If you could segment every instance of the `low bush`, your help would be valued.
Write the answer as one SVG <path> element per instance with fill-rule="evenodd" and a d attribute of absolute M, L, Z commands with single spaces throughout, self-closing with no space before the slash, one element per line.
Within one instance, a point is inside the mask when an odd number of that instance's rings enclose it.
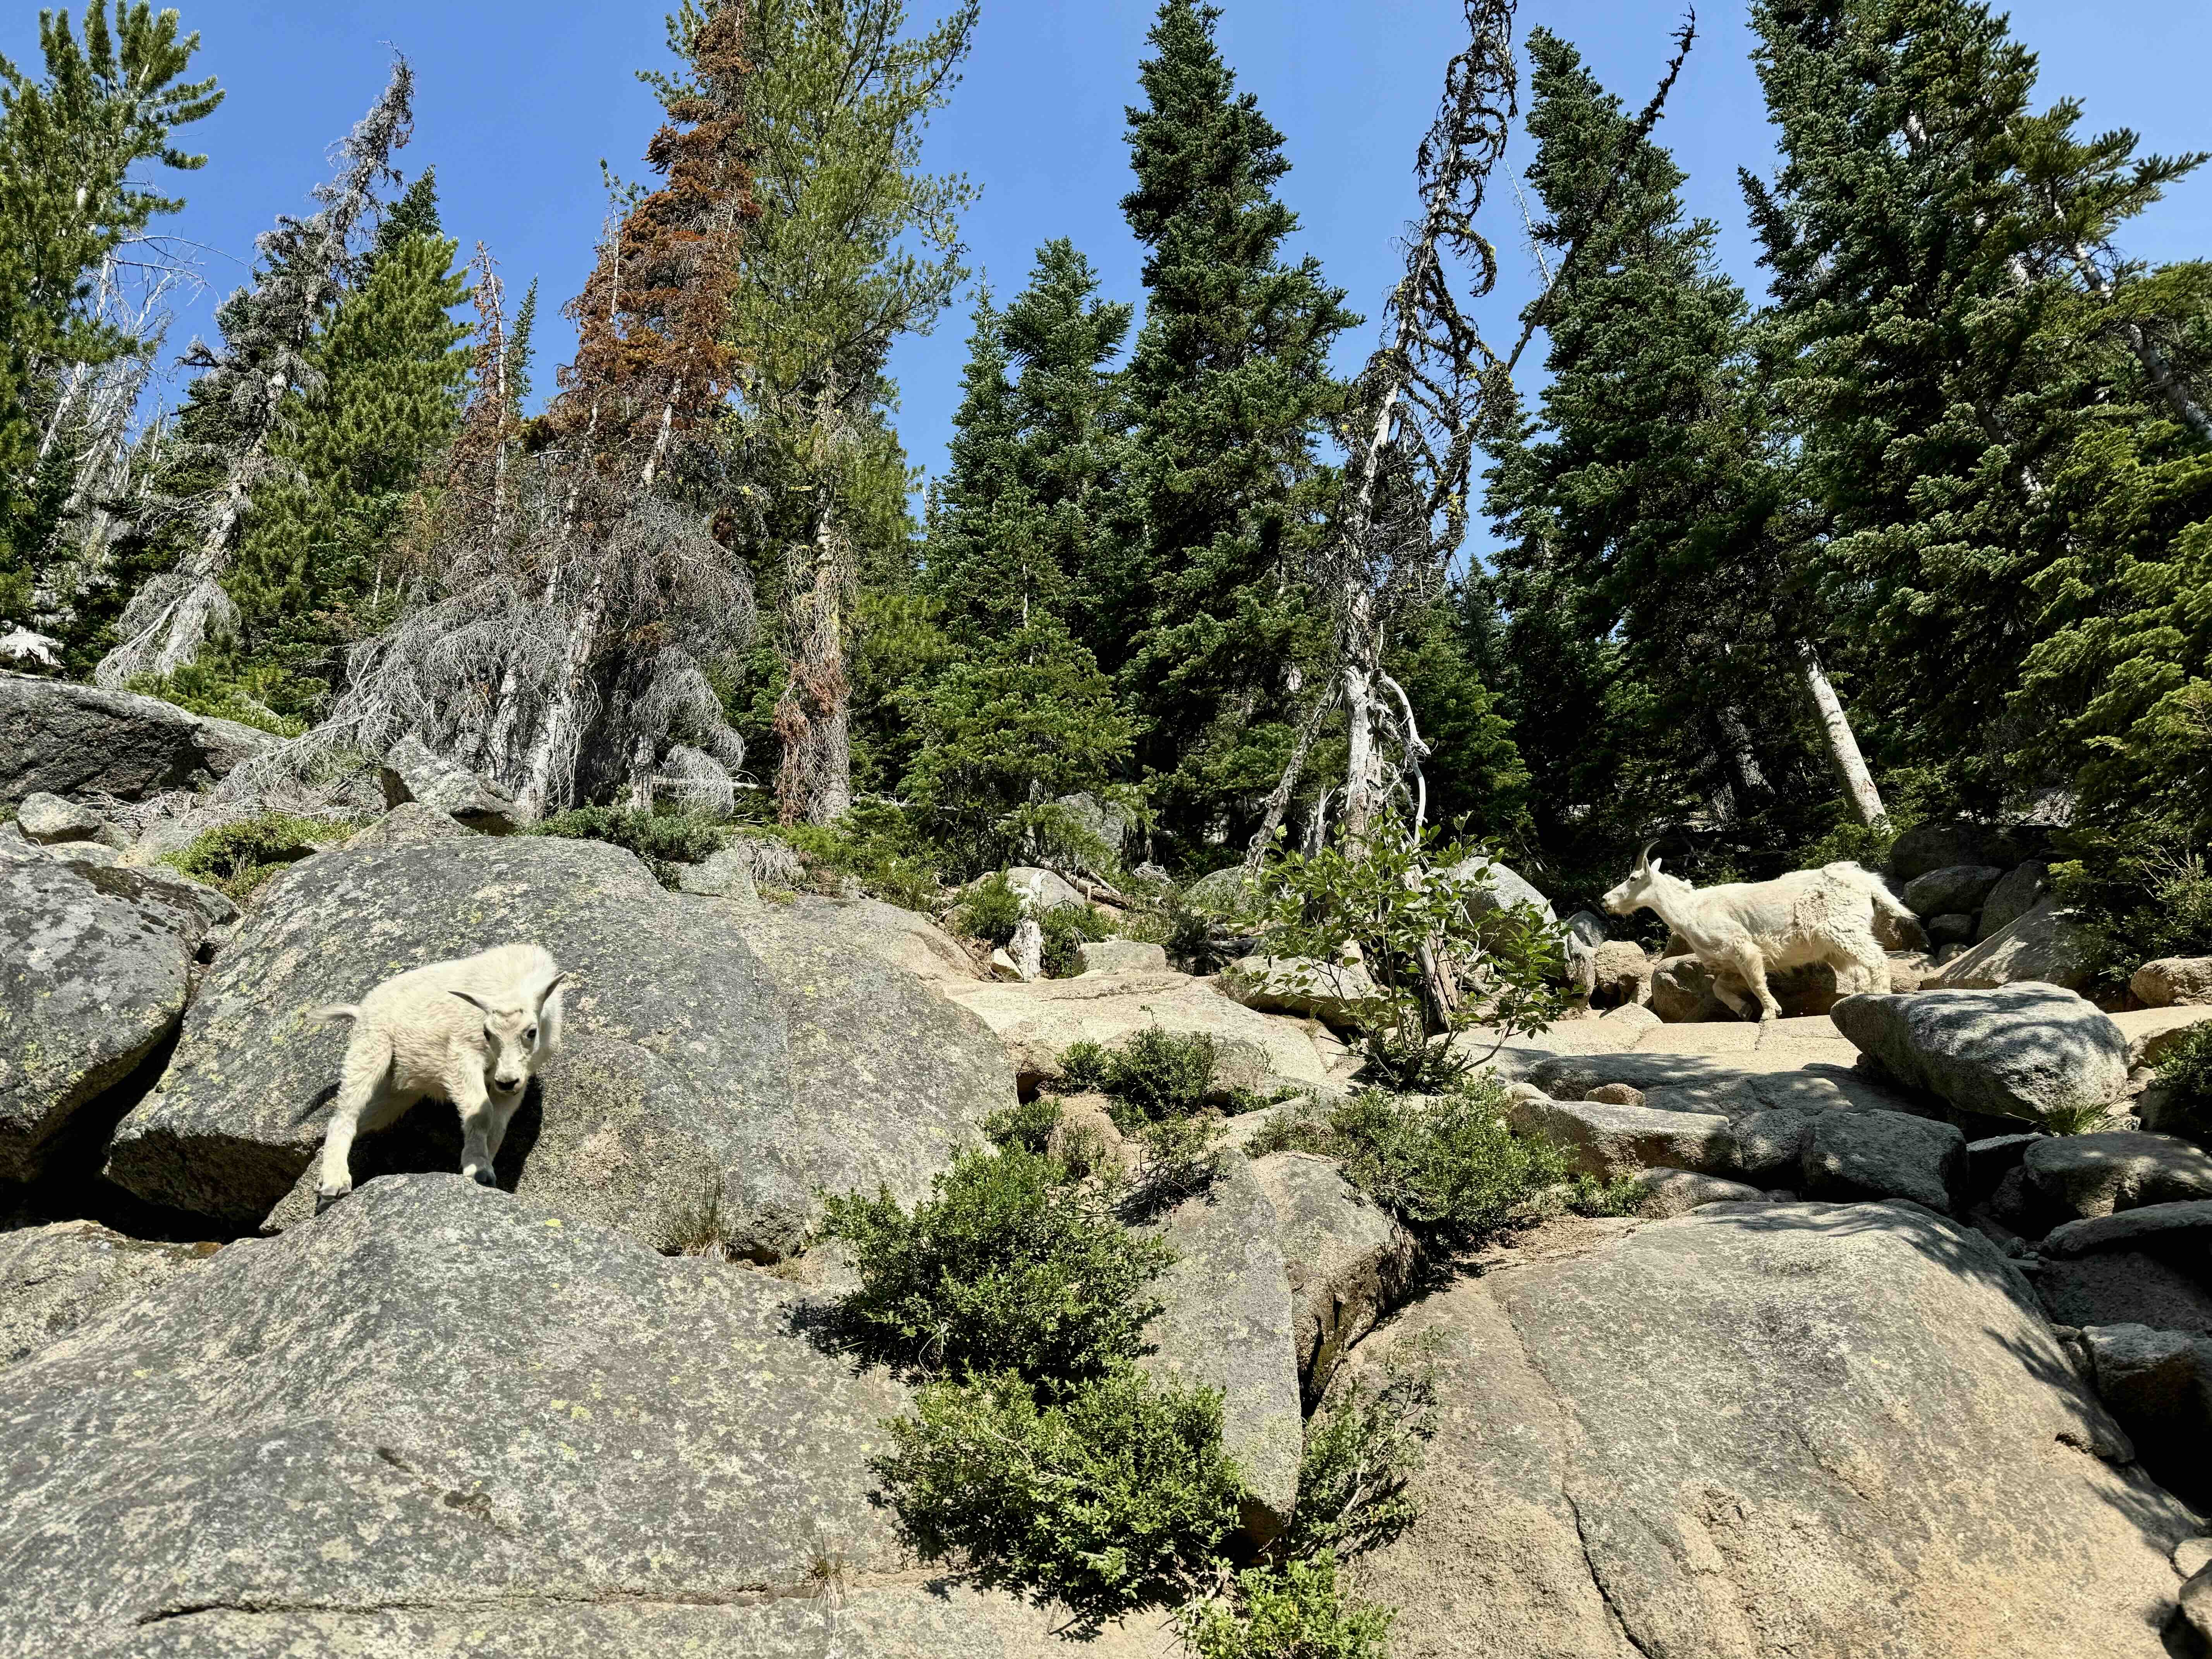
<path fill-rule="evenodd" d="M 1176 1034 L 1152 1028 L 1137 1033 L 1118 1049 L 1109 1051 L 1095 1042 L 1078 1042 L 1063 1052 L 1058 1087 L 1064 1092 L 1103 1092 L 1113 1098 L 1115 1121 L 1126 1128 L 1141 1128 L 1145 1124 L 1191 1115 L 1206 1109 L 1218 1064 L 1218 1048 L 1213 1037 L 1203 1033 Z"/>
<path fill-rule="evenodd" d="M 2197 1121 L 2212 1121 L 2212 1021 L 2185 1029 L 2167 1048 L 2155 1067 L 2158 1083 L 2172 1096 L 2177 1106 Z"/>
<path fill-rule="evenodd" d="M 1324 1552 L 1310 1559 L 1290 1560 L 1279 1566 L 1251 1568 L 1236 1574 L 1220 1594 L 1185 1606 L 1177 1617 L 1178 1633 L 1195 1659 L 1385 1659 L 1394 1610 L 1348 1597 L 1339 1583 L 1335 1556 Z"/>
<path fill-rule="evenodd" d="M 841 1304 L 841 1320 L 852 1339 L 878 1358 L 909 1370 L 968 1375 L 1012 1372 L 1033 1382 L 1071 1382 L 1096 1376 L 1139 1352 L 1143 1327 L 1160 1309 L 1146 1288 L 1175 1258 L 1166 1243 L 1130 1233 L 1117 1224 L 1101 1197 L 1066 1183 L 1061 1165 L 1039 1152 L 1013 1145 L 996 1154 L 967 1153 L 933 1182 L 933 1194 L 908 1213 L 891 1196 L 830 1198 L 825 1231 L 851 1245 L 862 1284 Z"/>
<path fill-rule="evenodd" d="M 1532 1200 L 1567 1178 L 1564 1156 L 1547 1141 L 1516 1135 L 1501 1121 L 1506 1104 L 1502 1090 L 1486 1076 L 1459 1092 L 1431 1097 L 1388 1095 L 1376 1089 L 1363 1090 L 1335 1109 L 1328 1118 L 1328 1150 L 1340 1158 L 1347 1177 L 1423 1240 L 1449 1251 L 1471 1249 L 1499 1228 L 1529 1213 Z"/>
<path fill-rule="evenodd" d="M 1050 1096 L 1038 1096 L 1014 1106 L 1001 1109 L 988 1115 L 982 1126 L 986 1137 L 1000 1148 L 1017 1147 L 1035 1154 L 1043 1154 L 1060 1119 L 1058 1101 Z"/>
<path fill-rule="evenodd" d="M 713 819 L 694 813 L 662 812 L 603 806 L 585 806 L 556 815 L 531 827 L 529 833 L 549 836 L 598 841 L 625 848 L 645 862 L 665 888 L 677 885 L 678 866 L 702 861 L 721 848 L 726 841 L 722 826 Z"/>
<path fill-rule="evenodd" d="M 1086 903 L 1071 902 L 1051 907 L 1038 916 L 1042 939 L 1042 965 L 1048 978 L 1063 978 L 1075 974 L 1079 967 L 1077 951 L 1081 944 L 1113 938 L 1115 930 L 1107 920 Z"/>
<path fill-rule="evenodd" d="M 1383 1365 L 1378 1381 L 1359 1375 L 1339 1384 L 1307 1424 L 1292 1527 L 1283 1547 L 1291 1558 L 1310 1558 L 1325 1553 L 1347 1558 L 1381 1546 L 1402 1534 L 1418 1518 L 1419 1506 L 1407 1488 L 1423 1462 L 1425 1443 L 1434 1435 L 1437 1403 L 1434 1346 L 1419 1340 Z"/>
<path fill-rule="evenodd" d="M 1565 1206 L 1574 1213 L 1588 1217 L 1625 1217 L 1640 1213 L 1647 1193 L 1632 1177 L 1622 1176 L 1607 1182 L 1585 1174 L 1573 1178 Z"/>
<path fill-rule="evenodd" d="M 187 876 L 215 886 L 240 906 L 264 884 L 284 868 L 352 834 L 352 825 L 276 812 L 221 825 L 198 835 L 186 848 L 157 860 Z"/>
<path fill-rule="evenodd" d="M 1182 1600 L 1240 1525 L 1242 1476 L 1221 1445 L 1222 1406 L 1218 1392 L 1154 1382 L 1125 1365 L 1069 1387 L 1037 1389 L 1011 1373 L 930 1384 L 917 1395 L 913 1415 L 889 1425 L 893 1449 L 872 1464 L 892 1496 L 908 1541 L 925 1559 L 962 1559 L 978 1582 L 1062 1602 L 1088 1627 L 1143 1605 Z"/>
<path fill-rule="evenodd" d="M 848 878 L 871 896 L 921 914 L 933 911 L 942 887 L 933 849 L 902 807 L 886 801 L 861 801 L 829 826 L 790 825 L 769 830 L 794 848 L 805 861 L 815 887 L 835 894 Z"/>
<path fill-rule="evenodd" d="M 1024 915 L 1024 899 L 1002 871 L 988 875 L 968 890 L 951 916 L 958 931 L 1000 947 L 1010 943 Z"/>
<path fill-rule="evenodd" d="M 2204 954 L 2212 951 L 2212 873 L 2207 873 L 2206 849 L 2179 825 L 2152 821 L 2115 830 L 2079 830 L 2063 836 L 2060 849 L 2067 855 L 2051 867 L 2052 891 L 2079 928 L 2092 981 L 2086 991 L 2097 999 L 2117 996 L 2142 963 L 2166 956 Z"/>
<path fill-rule="evenodd" d="M 1195 1115 L 1167 1118 L 1144 1127 L 1140 1140 L 1140 1157 L 1133 1186 L 1124 1205 L 1132 1218 L 1151 1216 L 1211 1186 L 1216 1171 L 1213 1152 L 1217 1122 L 1210 1117 Z"/>
<path fill-rule="evenodd" d="M 279 712 L 285 707 L 314 702 L 328 694 L 321 683 L 302 679 L 276 669 L 263 669 L 238 678 L 227 678 L 201 665 L 188 665 L 167 676 L 139 675 L 126 688 L 136 694 L 153 696 L 191 714 L 231 720 L 287 739 L 301 736 L 310 722 L 301 714 Z"/>

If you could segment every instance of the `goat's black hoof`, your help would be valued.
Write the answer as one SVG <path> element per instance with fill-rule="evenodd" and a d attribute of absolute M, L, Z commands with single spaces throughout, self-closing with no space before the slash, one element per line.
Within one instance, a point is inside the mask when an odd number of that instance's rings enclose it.
<path fill-rule="evenodd" d="M 491 1170 L 481 1168 L 472 1172 L 471 1178 L 477 1184 L 488 1188 L 496 1187 L 495 1176 Z"/>
<path fill-rule="evenodd" d="M 342 1193 L 327 1193 L 318 1189 L 314 1202 L 314 1213 L 319 1216 L 340 1201 L 348 1194 Z"/>

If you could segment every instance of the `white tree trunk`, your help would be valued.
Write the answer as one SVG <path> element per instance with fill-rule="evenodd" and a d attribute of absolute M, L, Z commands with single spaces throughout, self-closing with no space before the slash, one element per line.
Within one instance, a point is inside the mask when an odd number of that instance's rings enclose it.
<path fill-rule="evenodd" d="M 1797 645 L 1802 671 L 1821 725 L 1830 755 L 1854 811 L 1863 825 L 1871 828 L 1886 823 L 1888 817 L 1875 784 L 1859 749 L 1850 720 L 1809 640 L 1801 640 Z"/>

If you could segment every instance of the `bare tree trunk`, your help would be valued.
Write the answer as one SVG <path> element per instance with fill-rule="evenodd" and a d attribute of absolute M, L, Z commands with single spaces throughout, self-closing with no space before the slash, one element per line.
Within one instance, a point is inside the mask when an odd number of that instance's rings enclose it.
<path fill-rule="evenodd" d="M 1855 812 L 1863 824 L 1872 829 L 1886 823 L 1888 817 L 1875 782 L 1858 747 L 1850 721 L 1809 640 L 1800 640 L 1796 644 L 1802 672 L 1820 721 L 1829 752 Z"/>
<path fill-rule="evenodd" d="M 777 786 L 780 817 L 785 823 L 828 824 L 851 806 L 848 684 L 846 674 L 843 603 L 848 579 L 843 537 L 826 508 L 817 520 L 810 583 L 787 598 L 787 685 L 775 712 L 775 726 L 783 748 Z"/>
<path fill-rule="evenodd" d="M 544 710 L 525 763 L 523 783 L 517 799 L 526 817 L 532 820 L 546 816 L 556 787 L 572 787 L 575 757 L 581 740 L 588 669 L 604 606 L 603 578 L 596 574 L 571 628 L 564 666 L 549 706 Z"/>
<path fill-rule="evenodd" d="M 1267 800 L 1261 824 L 1249 842 L 1243 864 L 1248 872 L 1257 869 L 1282 822 L 1319 731 L 1337 699 L 1341 686 L 1334 681 L 1320 690 L 1301 727 L 1284 773 Z"/>

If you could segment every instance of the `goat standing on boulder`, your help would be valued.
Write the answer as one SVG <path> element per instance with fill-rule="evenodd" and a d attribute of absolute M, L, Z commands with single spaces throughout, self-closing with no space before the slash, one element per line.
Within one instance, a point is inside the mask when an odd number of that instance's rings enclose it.
<path fill-rule="evenodd" d="M 386 1127 L 420 1099 L 435 1095 L 452 1102 L 459 1114 L 464 1139 L 462 1172 L 482 1185 L 495 1185 L 494 1161 L 532 1073 L 559 1044 L 564 974 L 546 950 L 517 943 L 410 970 L 382 982 L 358 1004 L 318 1008 L 307 1017 L 324 1023 L 351 1019 L 353 1030 L 343 1062 L 339 1090 L 322 1151 L 317 1191 L 318 1212 L 351 1191 L 350 1152 L 356 1133 Z"/>
<path fill-rule="evenodd" d="M 1903 921 L 1914 918 L 1877 877 L 1854 862 L 1842 861 L 1762 883 L 1731 884 L 1698 890 L 1678 877 L 1664 874 L 1648 846 L 1627 878 L 1604 896 L 1606 909 L 1622 916 L 1649 907 L 1684 939 L 1713 977 L 1715 993 L 1740 1014 L 1749 1015 L 1749 1006 L 1736 993 L 1739 983 L 1756 997 L 1760 1024 L 1781 1016 L 1781 1008 L 1766 984 L 1769 973 L 1818 962 L 1832 966 L 1844 993 L 1889 991 L 1889 962 L 1872 928 L 1877 910 Z"/>

